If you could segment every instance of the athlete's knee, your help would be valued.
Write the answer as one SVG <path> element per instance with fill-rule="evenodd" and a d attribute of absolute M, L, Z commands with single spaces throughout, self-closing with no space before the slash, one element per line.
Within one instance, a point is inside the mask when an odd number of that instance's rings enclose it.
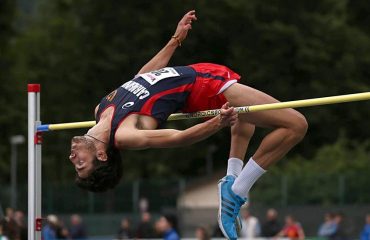
<path fill-rule="evenodd" d="M 232 135 L 241 137 L 251 139 L 253 135 L 255 130 L 255 126 L 252 124 L 245 122 L 240 122 L 238 121 L 231 129 L 231 131 Z"/>
<path fill-rule="evenodd" d="M 308 123 L 305 117 L 301 114 L 297 112 L 293 118 L 291 127 L 293 138 L 297 141 L 301 141 L 304 137 L 306 134 L 308 127 Z"/>

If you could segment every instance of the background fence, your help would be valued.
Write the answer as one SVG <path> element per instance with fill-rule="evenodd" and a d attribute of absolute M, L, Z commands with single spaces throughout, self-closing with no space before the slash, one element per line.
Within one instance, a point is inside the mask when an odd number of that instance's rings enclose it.
<path fill-rule="evenodd" d="M 43 189 L 43 198 L 42 207 L 44 213 L 71 213 L 76 212 L 89 214 L 119 212 L 126 212 L 135 213 L 138 209 L 139 198 L 145 197 L 150 202 L 150 210 L 155 211 L 160 211 L 164 208 L 176 208 L 176 202 L 179 195 L 186 187 L 187 183 L 192 181 L 183 179 L 152 179 L 148 180 L 139 180 L 131 182 L 121 182 L 118 187 L 111 191 L 104 193 L 91 193 L 80 189 L 75 185 L 73 181 L 62 183 L 51 183 L 44 180 Z M 303 174 L 299 176 L 295 175 L 279 176 L 270 174 L 262 178 L 257 183 L 252 190 L 251 198 L 254 204 L 260 204 L 277 206 L 302 205 L 321 205 L 328 206 L 333 205 L 366 204 L 370 204 L 370 179 L 365 175 L 321 175 L 321 174 L 306 176 Z M 27 185 L 20 185 L 18 188 L 18 208 L 25 210 L 27 205 Z M 10 206 L 10 186 L 2 186 L 0 190 L 0 199 L 2 206 Z"/>

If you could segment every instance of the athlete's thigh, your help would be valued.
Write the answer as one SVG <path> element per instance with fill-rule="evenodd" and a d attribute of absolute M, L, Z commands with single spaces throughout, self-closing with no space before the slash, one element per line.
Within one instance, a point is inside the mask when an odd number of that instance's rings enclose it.
<path fill-rule="evenodd" d="M 289 108 L 290 109 L 270 110 L 252 113 L 240 114 L 239 119 L 243 121 L 246 121 L 260 127 L 269 127 L 273 128 L 280 127 L 290 127 L 293 121 L 304 119 L 303 115 L 293 109 Z M 225 89 L 224 95 L 229 103 L 233 106 L 248 106 L 261 104 L 274 103 L 279 102 L 279 101 L 265 93 L 253 88 L 237 83 L 235 83 L 226 90 Z"/>

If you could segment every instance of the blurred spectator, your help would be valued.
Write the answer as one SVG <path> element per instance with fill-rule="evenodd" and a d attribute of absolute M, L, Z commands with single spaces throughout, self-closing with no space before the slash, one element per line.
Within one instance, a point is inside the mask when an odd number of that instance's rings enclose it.
<path fill-rule="evenodd" d="M 141 221 L 138 226 L 136 234 L 136 238 L 151 238 L 154 236 L 154 232 L 151 221 L 151 216 L 149 212 L 143 212 L 141 216 Z"/>
<path fill-rule="evenodd" d="M 360 240 L 370 240 L 370 213 L 366 215 L 365 220 L 365 225 L 362 231 L 360 236 Z"/>
<path fill-rule="evenodd" d="M 336 225 L 336 230 L 330 237 L 329 235 L 329 239 L 334 240 L 346 240 L 348 239 L 348 235 L 347 233 L 348 229 L 346 229 L 344 222 L 344 215 L 341 213 L 337 213 L 336 215 L 335 213 L 334 221 Z"/>
<path fill-rule="evenodd" d="M 240 232 L 240 237 L 242 238 L 246 238 L 250 239 L 255 238 L 259 236 L 261 231 L 259 222 L 257 218 L 251 215 L 248 209 L 244 208 L 243 207 L 241 211 L 242 223 L 242 228 Z"/>
<path fill-rule="evenodd" d="M 77 214 L 73 214 L 70 218 L 70 223 L 71 225 L 69 230 L 69 234 L 72 239 L 87 239 L 87 232 L 82 220 L 81 216 Z"/>
<path fill-rule="evenodd" d="M 149 202 L 147 198 L 144 197 L 140 198 L 139 203 L 140 214 L 141 213 L 148 212 L 149 210 Z"/>
<path fill-rule="evenodd" d="M 71 239 L 69 233 L 68 229 L 65 226 L 64 222 L 60 221 L 59 220 L 57 225 L 56 232 L 57 239 Z"/>
<path fill-rule="evenodd" d="M 14 219 L 14 210 L 11 208 L 6 208 L 5 213 L 6 211 L 5 216 L 1 222 L 0 223 L 3 227 L 3 234 L 9 238 L 10 239 L 16 239 L 18 238 L 17 229 L 17 225 Z"/>
<path fill-rule="evenodd" d="M 27 240 L 27 227 L 25 223 L 25 217 L 23 212 L 19 210 L 14 213 L 14 221 L 15 221 L 17 225 L 18 239 L 21 240 Z"/>
<path fill-rule="evenodd" d="M 54 215 L 48 215 L 47 218 L 47 222 L 45 226 L 44 226 L 42 230 L 42 234 L 43 240 L 52 240 L 57 239 L 57 238 L 58 218 Z"/>
<path fill-rule="evenodd" d="M 1 221 L 0 226 L 0 240 L 8 240 L 8 239 L 3 233 L 3 224 Z"/>
<path fill-rule="evenodd" d="M 164 240 L 179 240 L 180 238 L 176 230 L 177 228 L 177 220 L 175 216 L 173 215 L 164 215 L 160 217 L 160 218 L 156 223 L 156 230 L 160 233 L 162 234 Z"/>
<path fill-rule="evenodd" d="M 322 237 L 326 237 L 327 238 L 334 234 L 336 230 L 337 227 L 335 222 L 334 219 L 334 214 L 332 213 L 326 213 L 325 215 L 325 219 L 324 221 L 319 228 L 318 232 L 318 236 Z"/>
<path fill-rule="evenodd" d="M 278 233 L 277 237 L 286 237 L 290 239 L 304 239 L 305 237 L 304 232 L 301 226 L 298 222 L 296 222 L 293 216 L 289 215 L 285 217 L 285 225 L 283 229 Z"/>
<path fill-rule="evenodd" d="M 195 236 L 197 240 L 210 240 L 210 237 L 208 232 L 206 228 L 204 227 L 197 227 L 195 232 Z"/>
<path fill-rule="evenodd" d="M 120 228 L 118 232 L 117 237 L 119 239 L 130 239 L 134 237 L 133 234 L 131 227 L 131 221 L 127 218 L 123 218 L 125 219 L 122 219 Z"/>
<path fill-rule="evenodd" d="M 273 237 L 277 235 L 280 231 L 282 228 L 282 227 L 278 220 L 278 214 L 276 210 L 272 208 L 270 209 L 268 209 L 266 215 L 266 221 L 262 226 L 262 237 Z"/>

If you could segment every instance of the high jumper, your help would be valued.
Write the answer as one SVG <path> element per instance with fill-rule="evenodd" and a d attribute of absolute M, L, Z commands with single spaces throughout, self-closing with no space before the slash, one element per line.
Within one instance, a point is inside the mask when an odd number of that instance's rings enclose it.
<path fill-rule="evenodd" d="M 169 61 L 177 48 L 185 40 L 193 22 L 197 19 L 194 10 L 185 14 L 178 24 L 175 33 L 169 41 L 148 63 L 143 66 L 135 77 L 117 88 L 102 99 L 95 109 L 96 125 L 88 130 L 85 135 L 73 137 L 71 143 L 71 152 L 69 158 L 73 164 L 77 173 L 76 180 L 77 185 L 91 191 L 104 191 L 117 185 L 122 175 L 121 159 L 119 150 L 126 149 L 167 148 L 180 147 L 193 144 L 205 139 L 227 126 L 231 126 L 231 143 L 226 175 L 218 184 L 219 192 L 219 226 L 227 239 L 237 239 L 237 221 L 240 208 L 247 200 L 248 193 L 253 185 L 266 171 L 269 167 L 280 159 L 305 136 L 308 125 L 304 116 L 292 108 L 247 113 L 238 115 L 234 107 L 272 103 L 278 103 L 276 99 L 260 91 L 237 82 L 242 77 L 227 67 L 211 63 L 199 63 L 186 66 L 166 67 Z M 158 129 L 172 113 L 181 112 L 193 112 L 217 108 L 221 108 L 220 114 L 204 122 L 184 130 L 166 129 Z M 270 133 L 265 136 L 255 153 L 251 156 L 244 166 L 243 162 L 249 142 L 255 130 L 255 126 L 271 129 Z"/>

